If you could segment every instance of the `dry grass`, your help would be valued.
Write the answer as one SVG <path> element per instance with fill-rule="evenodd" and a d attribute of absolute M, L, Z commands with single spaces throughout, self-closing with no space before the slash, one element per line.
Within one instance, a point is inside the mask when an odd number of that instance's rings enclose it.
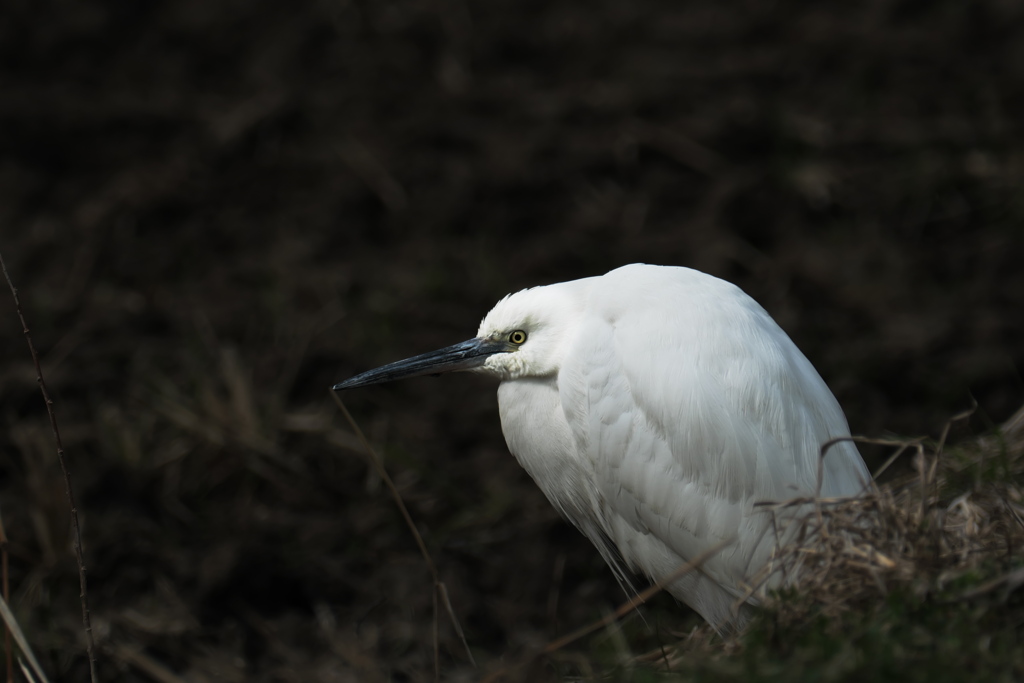
<path fill-rule="evenodd" d="M 915 473 L 872 488 L 868 494 L 858 498 L 822 503 L 815 514 L 799 519 L 798 539 L 780 552 L 779 565 L 798 568 L 800 601 L 770 598 L 766 601 L 781 622 L 803 621 L 810 604 L 822 615 L 836 619 L 847 611 L 864 607 L 897 590 L 907 590 L 920 596 L 943 594 L 961 578 L 1000 567 L 1010 572 L 962 594 L 966 597 L 997 589 L 1021 573 L 1012 568 L 1024 546 L 1024 493 L 1024 409 L 1020 410 L 998 432 L 954 449 L 944 449 L 943 438 L 931 448 L 920 442 L 908 442 L 899 449 L 912 455 Z"/>
<path fill-rule="evenodd" d="M 948 428 L 937 442 L 903 441 L 896 452 L 911 458 L 913 471 L 873 487 L 866 495 L 853 499 L 819 501 L 811 513 L 795 519 L 779 533 L 794 540 L 779 551 L 773 566 L 765 569 L 759 594 L 764 608 L 743 635 L 723 640 L 702 626 L 631 660 L 628 678 L 636 680 L 667 671 L 687 680 L 768 680 L 784 673 L 792 680 L 839 680 L 926 678 L 933 680 L 958 680 L 984 674 L 996 679 L 1019 676 L 1024 665 L 1019 655 L 1019 632 L 1024 620 L 1024 608 L 1016 592 L 1024 583 L 1024 407 L 996 432 L 953 447 L 944 444 Z M 763 588 L 784 566 L 790 573 L 785 591 L 769 591 Z M 781 513 L 807 501 L 792 501 L 772 507 Z M 621 679 L 626 670 L 619 666 L 609 674 Z M 590 661 L 590 671 L 601 671 Z"/>

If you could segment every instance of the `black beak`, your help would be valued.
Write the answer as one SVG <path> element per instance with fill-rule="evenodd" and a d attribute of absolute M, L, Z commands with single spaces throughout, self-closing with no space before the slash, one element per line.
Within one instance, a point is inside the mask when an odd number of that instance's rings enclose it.
<path fill-rule="evenodd" d="M 378 384 L 404 378 L 430 374 L 439 374 L 452 371 L 469 370 L 482 365 L 490 355 L 510 350 L 505 342 L 486 339 L 475 338 L 454 345 L 396 362 L 360 374 L 331 387 L 336 391 Z"/>

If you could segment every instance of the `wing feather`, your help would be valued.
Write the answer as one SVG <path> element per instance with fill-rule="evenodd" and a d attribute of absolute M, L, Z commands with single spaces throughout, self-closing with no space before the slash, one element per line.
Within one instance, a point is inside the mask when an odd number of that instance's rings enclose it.
<path fill-rule="evenodd" d="M 753 508 L 756 501 L 782 500 L 814 494 L 820 444 L 849 430 L 832 393 L 788 337 L 755 302 L 730 284 L 704 276 L 673 278 L 640 292 L 627 281 L 614 282 L 614 271 L 596 287 L 558 376 L 560 400 L 579 452 L 590 462 L 599 496 L 595 512 L 630 567 L 656 578 L 670 570 L 639 534 L 656 538 L 681 560 L 690 560 L 721 540 L 734 539 L 734 544 L 705 564 L 704 573 L 733 595 L 742 595 L 742 583 L 767 557 L 774 543 L 768 532 L 769 518 Z M 868 476 L 853 444 L 845 444 L 826 461 L 824 495 L 856 494 Z"/>

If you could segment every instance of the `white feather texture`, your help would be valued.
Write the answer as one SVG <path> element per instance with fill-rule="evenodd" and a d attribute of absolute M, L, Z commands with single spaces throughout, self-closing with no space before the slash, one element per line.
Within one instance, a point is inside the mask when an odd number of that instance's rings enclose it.
<path fill-rule="evenodd" d="M 476 370 L 502 379 L 498 392 L 502 428 L 509 448 L 556 508 L 593 541 L 622 582 L 629 583 L 626 568 L 658 581 L 721 541 L 732 541 L 700 568 L 670 585 L 668 590 L 721 630 L 743 622 L 746 611 L 733 608 L 746 594 L 749 581 L 770 558 L 776 543 L 769 514 L 755 508 L 755 503 L 815 495 L 821 444 L 850 432 L 836 399 L 807 359 L 762 307 L 732 284 L 688 268 L 629 265 L 600 276 L 525 290 L 502 299 L 481 322 L 478 338 L 499 339 L 518 329 L 527 333 L 527 341 L 514 351 L 490 355 Z M 856 496 L 871 478 L 854 444 L 845 441 L 833 447 L 825 459 L 820 496 Z"/>

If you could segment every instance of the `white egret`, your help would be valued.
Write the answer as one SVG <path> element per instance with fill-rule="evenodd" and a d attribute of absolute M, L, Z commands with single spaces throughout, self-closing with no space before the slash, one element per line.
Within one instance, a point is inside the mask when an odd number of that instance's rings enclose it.
<path fill-rule="evenodd" d="M 817 491 L 821 445 L 850 433 L 840 405 L 812 365 L 762 307 L 734 285 L 693 269 L 633 264 L 599 276 L 528 289 L 504 297 L 484 318 L 475 339 L 374 369 L 333 386 L 338 391 L 419 375 L 466 370 L 497 377 L 501 425 L 508 447 L 554 506 L 592 541 L 624 585 L 633 571 L 658 581 L 721 542 L 730 543 L 694 570 L 666 587 L 719 630 L 743 623 L 749 609 L 737 607 L 747 595 L 748 580 L 769 561 L 779 539 L 773 534 L 770 514 L 754 506 L 758 501 L 780 501 L 819 494 L 824 497 L 857 495 L 871 478 L 858 451 L 850 441 L 836 444 L 824 459 L 821 484 Z"/>

